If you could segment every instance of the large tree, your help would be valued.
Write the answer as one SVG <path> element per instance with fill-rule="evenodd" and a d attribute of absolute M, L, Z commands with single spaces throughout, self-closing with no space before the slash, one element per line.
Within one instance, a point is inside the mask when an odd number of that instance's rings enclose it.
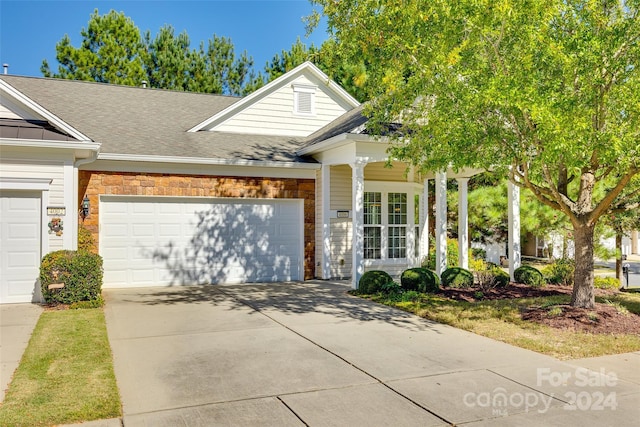
<path fill-rule="evenodd" d="M 205 44 L 201 42 L 198 49 L 191 49 L 188 33 L 183 32 L 175 36 L 173 27 L 164 25 L 153 39 L 148 30 L 143 37 L 133 21 L 122 12 L 111 11 L 105 15 L 100 15 L 96 9 L 91 16 L 87 28 L 81 30 L 82 41 L 80 47 L 73 47 L 67 34 L 56 46 L 56 58 L 59 64 L 57 73 L 52 72 L 46 60 L 42 64 L 41 70 L 44 76 L 51 77 L 128 85 L 141 85 L 144 80 L 153 88 L 236 95 L 244 95 L 263 84 L 262 76 L 253 73 L 253 59 L 245 52 L 237 56 L 231 39 L 215 35 Z"/>
<path fill-rule="evenodd" d="M 391 154 L 428 171 L 469 166 L 508 171 L 512 182 L 531 191 L 541 202 L 567 215 L 573 227 L 576 251 L 575 283 L 570 304 L 577 307 L 594 307 L 593 276 L 594 229 L 599 219 L 613 209 L 637 209 L 637 205 L 629 202 L 640 190 L 640 43 L 639 0 L 369 0 L 313 0 L 323 7 L 331 33 L 344 57 L 357 56 L 368 63 L 368 78 L 379 90 L 367 111 L 372 129 L 392 121 L 403 122 L 405 138 L 394 142 Z"/>
<path fill-rule="evenodd" d="M 44 76 L 68 79 L 83 80 L 126 85 L 139 85 L 145 78 L 145 73 L 143 67 L 143 45 L 140 32 L 131 19 L 123 14 L 113 11 L 101 16 L 96 9 L 91 16 L 87 27 L 81 30 L 82 41 L 79 48 L 72 46 L 70 37 L 66 34 L 56 45 L 56 58 L 59 64 L 57 73 L 52 72 L 47 61 L 43 61 L 41 69 Z"/>

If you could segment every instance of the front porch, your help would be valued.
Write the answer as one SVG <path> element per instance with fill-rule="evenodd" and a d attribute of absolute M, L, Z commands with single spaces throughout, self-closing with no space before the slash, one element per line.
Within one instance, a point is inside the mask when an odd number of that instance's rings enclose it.
<path fill-rule="evenodd" d="M 439 276 L 447 267 L 447 179 L 457 179 L 459 191 L 458 212 L 459 267 L 469 268 L 468 179 L 482 171 L 473 169 L 420 174 L 405 163 L 390 160 L 387 153 L 388 143 L 378 141 L 367 135 L 357 134 L 342 134 L 305 151 L 315 157 L 322 165 L 316 180 L 317 209 L 316 218 L 316 276 L 323 279 L 350 278 L 352 287 L 356 288 L 363 273 L 370 270 L 384 270 L 396 278 L 407 268 L 419 266 L 428 255 L 429 241 L 429 209 L 435 210 L 435 232 L 436 272 Z M 509 184 L 509 248 L 508 253 L 511 278 L 520 261 L 519 188 Z M 435 180 L 435 206 L 429 206 L 429 179 Z"/>

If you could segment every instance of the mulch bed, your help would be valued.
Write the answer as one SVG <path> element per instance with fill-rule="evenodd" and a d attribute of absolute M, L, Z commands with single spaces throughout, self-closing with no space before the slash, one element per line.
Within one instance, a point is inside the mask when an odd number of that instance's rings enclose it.
<path fill-rule="evenodd" d="M 549 307 L 529 307 L 522 312 L 522 319 L 546 325 L 553 328 L 598 334 L 640 334 L 640 315 L 632 313 L 620 313 L 617 308 L 611 305 L 602 303 L 596 303 L 593 309 L 574 308 L 567 304 L 560 304 Z M 520 284 L 511 283 L 508 287 L 491 289 L 482 292 L 482 300 L 514 299 L 519 298 L 545 297 L 557 295 L 571 295 L 572 287 L 556 285 L 548 285 L 543 288 L 534 288 Z M 447 288 L 441 289 L 440 294 L 450 299 L 469 302 L 478 301 L 477 295 L 478 289 L 458 289 Z M 611 290 L 595 289 L 596 296 L 604 296 L 617 294 L 618 290 Z"/>

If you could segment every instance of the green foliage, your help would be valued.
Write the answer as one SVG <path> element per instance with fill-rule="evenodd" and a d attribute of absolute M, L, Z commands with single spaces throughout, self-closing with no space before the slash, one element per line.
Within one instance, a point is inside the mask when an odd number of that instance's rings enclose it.
<path fill-rule="evenodd" d="M 42 64 L 41 70 L 44 76 L 67 79 L 82 80 L 125 85 L 140 85 L 145 78 L 145 73 L 143 67 L 143 44 L 139 30 L 131 19 L 120 12 L 111 11 L 107 14 L 100 16 L 97 8 L 91 16 L 87 27 L 81 30 L 82 41 L 80 48 L 72 47 L 70 37 L 66 34 L 56 45 L 56 58 L 59 64 L 57 73 L 52 73 L 46 60 Z"/>
<path fill-rule="evenodd" d="M 525 284 L 534 287 L 542 287 L 545 283 L 544 277 L 540 271 L 534 267 L 524 265 L 517 268 L 514 272 L 514 278 L 515 282 Z"/>
<path fill-rule="evenodd" d="M 40 278 L 42 294 L 46 302 L 70 304 L 81 301 L 91 301 L 100 299 L 103 276 L 102 259 L 100 255 L 87 252 L 80 252 L 64 250 L 48 253 L 43 259 L 40 268 Z M 49 289 L 48 286 L 54 283 L 64 283 L 64 287 L 60 289 Z"/>
<path fill-rule="evenodd" d="M 573 285 L 573 281 L 575 268 L 575 261 L 567 258 L 561 258 L 554 261 L 553 263 L 546 266 L 541 271 L 546 282 L 553 284 L 557 284 L 570 286 Z"/>
<path fill-rule="evenodd" d="M 393 281 L 392 277 L 387 273 L 383 271 L 379 270 L 372 270 L 364 273 L 360 279 L 357 291 L 361 294 L 374 294 L 381 291 L 383 287 Z"/>
<path fill-rule="evenodd" d="M 608 277 L 594 276 L 594 287 L 600 289 L 617 289 L 621 288 L 621 284 L 620 280 L 613 277 Z"/>
<path fill-rule="evenodd" d="M 91 232 L 83 226 L 79 226 L 78 231 L 78 252 L 86 252 L 97 253 L 97 248 L 95 240 Z"/>
<path fill-rule="evenodd" d="M 472 259 L 475 260 L 482 260 L 482 261 L 486 260 L 486 250 L 482 248 L 473 248 L 471 249 Z"/>
<path fill-rule="evenodd" d="M 441 277 L 442 285 L 446 287 L 459 288 L 469 288 L 473 286 L 474 282 L 474 276 L 470 271 L 460 267 L 452 267 L 447 269 L 442 273 Z"/>
<path fill-rule="evenodd" d="M 459 262 L 458 243 L 457 239 L 453 239 L 447 238 L 447 267 L 453 267 L 457 266 Z M 435 270 L 436 258 L 436 254 L 435 247 L 430 245 L 429 256 L 422 262 L 422 267 L 431 270 Z M 430 241 L 435 241 L 435 239 L 430 239 Z"/>
<path fill-rule="evenodd" d="M 509 275 L 499 267 L 493 264 L 487 263 L 481 260 L 474 260 L 471 264 L 474 278 L 474 282 L 476 286 L 483 290 L 488 290 L 497 287 L 504 287 L 508 285 L 510 281 Z"/>
<path fill-rule="evenodd" d="M 401 293 L 402 289 L 400 285 L 394 281 L 391 281 L 381 286 L 380 291 L 381 293 L 388 294 L 394 294 Z"/>
<path fill-rule="evenodd" d="M 321 6 L 331 33 L 345 57 L 357 57 L 366 63 L 368 85 L 376 88 L 376 96 L 364 111 L 369 117 L 368 132 L 382 135 L 388 124 L 402 117 L 403 131 L 389 136 L 393 141 L 389 156 L 406 161 L 423 171 L 469 168 L 491 169 L 527 189 L 541 202 L 569 218 L 576 244 L 576 263 L 591 266 L 593 258 L 593 226 L 605 214 L 639 207 L 632 199 L 640 193 L 640 48 L 640 33 L 638 1 L 568 2 L 563 0 L 492 2 L 469 0 L 430 2 L 411 0 L 400 2 L 311 0 Z M 575 292 L 572 306 L 590 308 L 595 304 L 591 292 Z M 575 287 L 589 286 L 591 271 L 576 268 Z"/>
<path fill-rule="evenodd" d="M 100 296 L 97 298 L 92 300 L 86 301 L 79 301 L 71 303 L 69 306 L 70 309 L 86 309 L 99 308 L 104 306 L 104 299 Z"/>
<path fill-rule="evenodd" d="M 103 16 L 96 9 L 91 16 L 87 28 L 81 30 L 82 43 L 78 48 L 72 46 L 69 36 L 65 35 L 56 46 L 56 58 L 59 64 L 57 73 L 52 72 L 46 60 L 42 63 L 41 71 L 45 77 L 51 77 L 135 86 L 140 86 L 145 79 L 152 88 L 171 89 L 185 91 L 239 95 L 246 94 L 265 84 L 262 77 L 253 73 L 253 59 L 244 52 L 237 56 L 231 39 L 214 35 L 205 45 L 202 41 L 197 49 L 191 49 L 188 34 L 184 32 L 176 36 L 172 27 L 164 25 L 153 39 L 148 30 L 143 37 L 133 21 L 122 12 L 111 11 Z"/>
<path fill-rule="evenodd" d="M 439 290 L 440 279 L 435 272 L 422 268 L 412 268 L 404 271 L 401 276 L 401 288 L 408 291 L 413 290 L 424 293 L 433 293 Z"/>

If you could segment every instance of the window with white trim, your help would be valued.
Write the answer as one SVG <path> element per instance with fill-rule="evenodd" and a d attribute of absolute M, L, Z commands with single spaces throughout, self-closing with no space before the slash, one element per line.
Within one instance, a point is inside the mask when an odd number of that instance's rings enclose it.
<path fill-rule="evenodd" d="M 316 88 L 312 86 L 297 85 L 293 85 L 294 101 L 294 114 L 315 115 L 315 96 Z"/>
<path fill-rule="evenodd" d="M 388 242 L 387 255 L 389 259 L 398 258 L 406 258 L 406 240 L 407 218 L 407 193 L 388 193 Z"/>
<path fill-rule="evenodd" d="M 364 192 L 364 259 L 381 259 L 382 227 L 382 194 L 379 192 Z"/>

